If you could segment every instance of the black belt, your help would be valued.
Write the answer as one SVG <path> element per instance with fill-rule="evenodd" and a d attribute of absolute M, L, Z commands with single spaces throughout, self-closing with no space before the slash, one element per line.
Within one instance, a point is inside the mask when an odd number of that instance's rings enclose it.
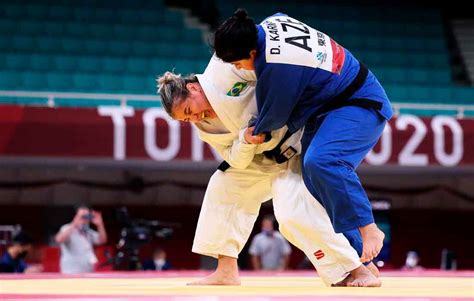
<path fill-rule="evenodd" d="M 296 155 L 297 151 L 296 149 L 291 146 L 289 146 L 286 150 L 282 152 L 281 150 L 281 146 L 290 138 L 293 133 L 291 133 L 288 129 L 284 136 L 280 141 L 278 145 L 272 149 L 267 151 L 262 152 L 267 158 L 275 160 L 278 164 L 284 163 Z"/>
<path fill-rule="evenodd" d="M 225 161 L 222 161 L 217 168 L 217 169 L 222 171 L 225 172 L 229 167 L 230 169 L 230 164 Z"/>
<path fill-rule="evenodd" d="M 348 99 L 358 90 L 359 90 L 364 83 L 366 79 L 368 74 L 368 70 L 366 66 L 360 63 L 360 68 L 356 76 L 350 84 L 339 94 L 335 97 L 329 101 L 318 110 L 315 115 L 317 116 L 345 106 L 355 106 L 362 107 L 368 109 L 373 109 L 378 110 L 382 109 L 382 103 L 374 100 L 362 98 Z"/>
<path fill-rule="evenodd" d="M 293 134 L 288 130 L 277 146 L 272 149 L 273 150 L 264 151 L 263 153 L 267 158 L 275 160 L 278 164 L 284 163 L 296 155 L 297 151 L 296 149 L 291 146 L 289 146 L 286 150 L 282 152 L 280 148 L 291 136 Z M 229 168 L 231 167 L 229 163 L 225 161 L 222 161 L 217 168 L 217 169 L 222 171 L 224 172 Z"/>

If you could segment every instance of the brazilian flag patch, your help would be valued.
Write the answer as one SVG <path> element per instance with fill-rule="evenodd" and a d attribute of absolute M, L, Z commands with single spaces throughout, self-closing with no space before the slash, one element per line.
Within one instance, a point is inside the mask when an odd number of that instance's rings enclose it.
<path fill-rule="evenodd" d="M 242 91 L 247 87 L 247 83 L 243 82 L 238 82 L 233 85 L 233 86 L 227 93 L 228 96 L 239 96 Z"/>

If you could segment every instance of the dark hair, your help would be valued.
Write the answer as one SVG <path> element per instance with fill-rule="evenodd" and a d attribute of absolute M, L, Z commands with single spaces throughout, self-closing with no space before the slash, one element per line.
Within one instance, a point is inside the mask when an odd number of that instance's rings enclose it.
<path fill-rule="evenodd" d="M 264 220 L 268 220 L 272 222 L 273 224 L 275 223 L 275 219 L 273 215 L 269 214 L 267 215 L 266 215 L 262 218 L 262 222 Z"/>
<path fill-rule="evenodd" d="M 80 204 L 76 204 L 74 207 L 76 213 L 79 209 L 88 209 L 90 211 L 93 209 L 86 203 L 78 203 Z"/>
<path fill-rule="evenodd" d="M 215 33 L 214 40 L 214 47 L 217 57 L 226 62 L 231 62 L 249 58 L 251 50 L 257 49 L 257 29 L 254 20 L 249 17 L 245 9 L 237 9 L 232 17 L 225 20 L 218 28 Z"/>
<path fill-rule="evenodd" d="M 23 246 L 27 245 L 32 244 L 33 240 L 31 236 L 27 233 L 23 231 L 20 232 L 13 236 L 12 241 L 13 244 L 17 244 Z"/>

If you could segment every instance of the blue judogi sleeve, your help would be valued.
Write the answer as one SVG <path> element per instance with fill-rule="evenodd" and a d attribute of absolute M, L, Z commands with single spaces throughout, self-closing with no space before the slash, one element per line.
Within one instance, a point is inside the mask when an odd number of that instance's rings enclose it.
<path fill-rule="evenodd" d="M 309 67 L 285 64 L 266 64 L 259 76 L 256 91 L 257 104 L 259 113 L 258 117 L 255 123 L 255 127 L 254 134 L 267 133 L 280 128 L 287 124 L 290 116 L 306 87 L 311 80 L 313 69 Z M 289 124 L 290 129 L 291 131 L 291 124 Z"/>

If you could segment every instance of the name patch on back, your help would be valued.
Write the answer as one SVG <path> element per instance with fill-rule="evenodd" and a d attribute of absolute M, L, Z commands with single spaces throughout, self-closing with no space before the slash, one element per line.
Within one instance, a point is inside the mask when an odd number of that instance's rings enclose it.
<path fill-rule="evenodd" d="M 265 19 L 261 24 L 266 34 L 266 63 L 278 63 L 296 65 L 318 68 L 334 73 L 340 73 L 344 62 L 344 49 L 328 36 L 321 32 L 308 26 L 302 22 L 287 16 L 276 16 Z"/>

